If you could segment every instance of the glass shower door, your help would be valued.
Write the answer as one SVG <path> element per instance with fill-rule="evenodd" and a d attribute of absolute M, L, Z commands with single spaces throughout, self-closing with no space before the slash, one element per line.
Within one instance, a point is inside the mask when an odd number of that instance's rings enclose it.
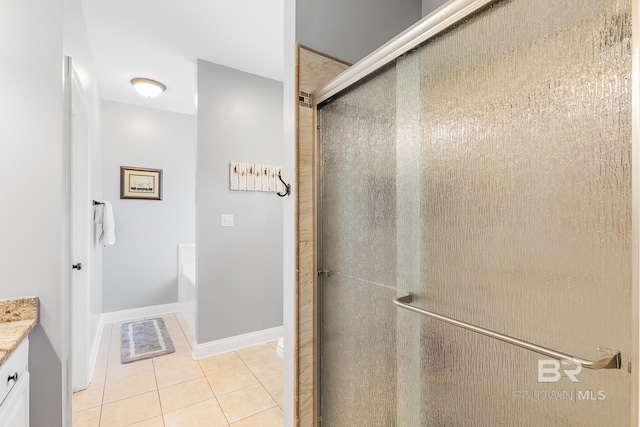
<path fill-rule="evenodd" d="M 322 152 L 321 215 L 319 219 L 320 257 L 319 265 L 329 270 L 328 274 L 319 276 L 321 307 L 321 350 L 322 426 L 354 426 L 395 425 L 396 375 L 396 308 L 390 303 L 396 295 L 396 269 L 395 118 L 395 104 L 388 102 L 371 104 L 368 99 L 395 99 L 395 73 L 393 67 L 379 75 L 374 86 L 354 88 L 349 95 L 350 102 L 339 102 L 322 112 L 321 125 Z"/>
<path fill-rule="evenodd" d="M 320 376 L 322 424 L 329 426 L 541 426 L 629 426 L 631 376 L 626 368 L 631 352 L 631 2 L 607 0 L 573 1 L 523 1 L 496 1 L 319 106 L 321 174 L 319 228 L 319 265 L 330 272 L 319 279 L 321 360 Z M 394 306 L 393 299 L 408 292 L 413 296 L 409 305 L 579 358 L 597 360 L 605 347 L 621 353 L 621 369 L 591 369 L 547 356 Z"/>

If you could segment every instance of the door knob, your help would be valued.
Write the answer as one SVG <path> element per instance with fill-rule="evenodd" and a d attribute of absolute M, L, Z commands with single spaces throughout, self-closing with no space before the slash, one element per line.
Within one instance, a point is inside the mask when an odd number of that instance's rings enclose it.
<path fill-rule="evenodd" d="M 82 268 L 82 264 L 80 263 L 79 263 L 72 265 L 72 268 L 74 269 L 81 270 Z"/>

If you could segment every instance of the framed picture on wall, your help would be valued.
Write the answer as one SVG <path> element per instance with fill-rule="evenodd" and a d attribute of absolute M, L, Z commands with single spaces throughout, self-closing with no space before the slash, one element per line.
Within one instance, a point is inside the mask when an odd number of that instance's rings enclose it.
<path fill-rule="evenodd" d="M 135 199 L 158 200 L 162 200 L 162 169 L 157 169 L 122 166 L 120 176 L 120 199 Z"/>

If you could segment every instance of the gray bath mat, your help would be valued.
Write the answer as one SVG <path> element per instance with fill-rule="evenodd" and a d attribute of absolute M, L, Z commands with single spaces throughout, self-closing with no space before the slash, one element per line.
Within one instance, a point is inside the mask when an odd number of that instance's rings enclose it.
<path fill-rule="evenodd" d="M 171 353 L 175 351 L 174 347 L 162 318 L 154 318 L 125 323 L 121 326 L 121 363 L 126 363 Z"/>

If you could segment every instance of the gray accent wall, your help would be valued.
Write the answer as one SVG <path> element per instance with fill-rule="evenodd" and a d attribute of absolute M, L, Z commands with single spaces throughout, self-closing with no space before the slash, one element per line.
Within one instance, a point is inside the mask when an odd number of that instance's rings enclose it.
<path fill-rule="evenodd" d="M 425 16 L 427 15 L 439 7 L 447 2 L 447 0 L 422 0 L 422 15 Z"/>
<path fill-rule="evenodd" d="M 296 5 L 296 42 L 348 62 L 355 63 L 413 24 L 421 18 L 423 5 L 420 0 L 352 0 L 348 1 L 340 0 L 327 0 L 323 1 L 305 0 L 297 0 Z"/>
<path fill-rule="evenodd" d="M 0 299 L 38 296 L 40 300 L 40 323 L 31 334 L 29 359 L 31 375 L 30 389 L 31 427 L 62 426 L 62 362 L 66 357 L 63 326 L 63 243 L 63 212 L 64 188 L 62 81 L 63 51 L 62 46 L 63 4 L 62 0 L 3 0 L 0 4 L 0 55 L 3 64 L 0 68 L 0 115 L 0 192 L 3 198 L 0 208 Z"/>
<path fill-rule="evenodd" d="M 177 274 L 177 244 L 195 242 L 195 168 L 196 116 L 158 110 L 110 101 L 103 101 L 103 176 L 104 198 L 112 203 L 115 217 L 115 245 L 104 247 L 103 296 L 103 311 L 108 312 L 178 302 Z M 130 166 L 163 169 L 163 197 L 162 201 L 120 199 L 120 166 Z"/>
<path fill-rule="evenodd" d="M 229 161 L 242 161 L 278 165 L 283 165 L 283 87 L 282 83 L 198 59 L 197 73 L 198 117 L 197 204 L 197 314 L 196 341 L 200 344 L 225 338 L 281 326 L 283 322 L 283 200 L 272 193 L 229 191 Z M 234 227 L 221 227 L 221 214 L 234 214 Z M 284 169 L 285 180 L 292 180 L 294 171 Z"/>

